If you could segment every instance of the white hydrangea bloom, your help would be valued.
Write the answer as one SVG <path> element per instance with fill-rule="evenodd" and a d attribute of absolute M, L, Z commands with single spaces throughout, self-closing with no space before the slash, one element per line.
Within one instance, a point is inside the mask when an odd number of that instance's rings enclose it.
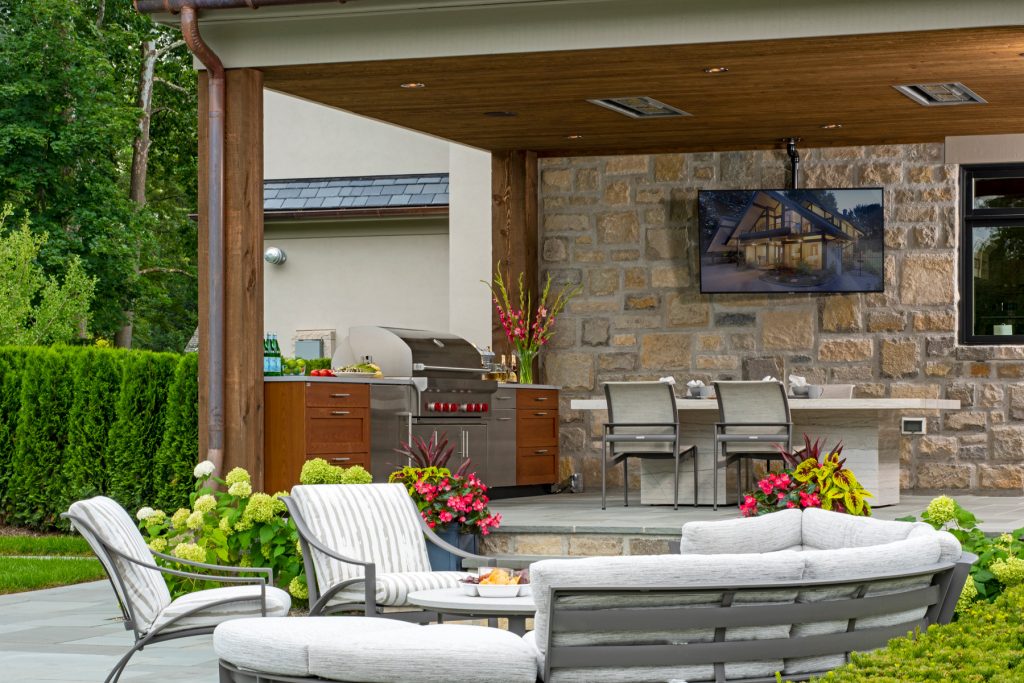
<path fill-rule="evenodd" d="M 154 515 L 155 511 L 152 507 L 143 507 L 138 510 L 136 516 L 138 520 L 142 521 L 148 519 Z"/>
<path fill-rule="evenodd" d="M 199 479 L 200 478 L 212 475 L 215 470 L 215 465 L 211 461 L 207 460 L 196 465 L 193 473 L 195 478 Z"/>

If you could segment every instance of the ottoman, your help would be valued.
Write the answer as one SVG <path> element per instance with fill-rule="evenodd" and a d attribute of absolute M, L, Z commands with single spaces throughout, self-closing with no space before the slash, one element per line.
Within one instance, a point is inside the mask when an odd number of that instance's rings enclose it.
<path fill-rule="evenodd" d="M 294 617 L 271 620 L 254 618 L 232 620 L 218 626 L 213 635 L 214 647 L 220 661 L 222 683 L 269 683 L 275 681 L 340 681 L 357 683 L 535 683 L 538 669 L 536 651 L 519 637 L 506 631 L 481 626 L 444 624 L 421 626 L 392 619 L 368 617 Z"/>

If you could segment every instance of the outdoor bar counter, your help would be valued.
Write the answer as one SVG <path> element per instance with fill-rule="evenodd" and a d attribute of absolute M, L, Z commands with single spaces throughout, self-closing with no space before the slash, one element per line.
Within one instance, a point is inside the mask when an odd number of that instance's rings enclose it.
<path fill-rule="evenodd" d="M 915 417 L 935 416 L 936 411 L 960 409 L 960 402 L 955 400 L 900 398 L 804 399 L 791 398 L 789 402 L 794 426 L 794 445 L 802 445 L 804 433 L 813 438 L 823 438 L 827 448 L 842 440 L 846 465 L 874 496 L 869 502 L 874 506 L 898 504 L 900 495 L 900 416 Z M 720 419 L 716 399 L 677 398 L 682 442 L 698 446 L 698 503 L 711 505 L 712 501 L 712 463 L 714 456 L 714 424 Z M 673 465 L 672 460 L 642 460 L 641 465 L 641 504 L 672 504 Z M 679 504 L 693 504 L 692 460 L 685 459 L 680 463 Z M 722 472 L 719 477 L 719 502 L 735 503 L 735 464 L 729 467 L 728 486 Z M 571 400 L 570 408 L 581 411 L 606 410 L 605 398 Z"/>

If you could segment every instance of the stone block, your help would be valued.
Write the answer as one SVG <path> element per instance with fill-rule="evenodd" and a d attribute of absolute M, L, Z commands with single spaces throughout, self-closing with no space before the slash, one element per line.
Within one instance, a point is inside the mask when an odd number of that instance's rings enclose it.
<path fill-rule="evenodd" d="M 902 172 L 901 164 L 897 162 L 876 162 L 866 164 L 861 168 L 860 179 L 860 183 L 865 186 L 872 186 L 877 185 L 886 186 L 898 184 L 901 180 Z"/>
<path fill-rule="evenodd" d="M 562 426 L 559 431 L 559 442 L 561 451 L 567 453 L 575 453 L 583 451 L 586 447 L 588 439 L 586 432 L 582 427 L 576 426 Z M 570 460 L 567 458 L 562 458 L 563 463 Z"/>
<path fill-rule="evenodd" d="M 692 169 L 691 175 L 694 180 L 713 180 L 715 173 L 715 169 L 711 166 L 697 166 Z"/>
<path fill-rule="evenodd" d="M 654 369 L 659 371 L 671 368 L 690 368 L 692 338 L 687 334 L 659 333 L 650 333 L 643 336 L 641 340 L 641 366 L 645 368 Z"/>
<path fill-rule="evenodd" d="M 987 378 L 991 376 L 991 370 L 989 364 L 981 362 L 967 364 L 967 371 L 971 378 Z"/>
<path fill-rule="evenodd" d="M 550 192 L 567 192 L 572 190 L 573 171 L 570 169 L 544 169 L 541 173 L 541 181 L 543 191 Z"/>
<path fill-rule="evenodd" d="M 611 251 L 611 260 L 617 262 L 622 262 L 626 261 L 635 262 L 640 260 L 640 251 L 635 249 L 616 249 Z"/>
<path fill-rule="evenodd" d="M 517 534 L 515 541 L 515 550 L 517 554 L 530 555 L 551 555 L 560 556 L 565 555 L 566 550 L 562 535 L 556 534 Z"/>
<path fill-rule="evenodd" d="M 873 356 L 873 346 L 871 338 L 845 338 L 843 339 L 831 339 L 823 340 L 819 346 L 818 359 L 824 362 L 844 362 L 868 360 Z"/>
<path fill-rule="evenodd" d="M 605 186 L 602 200 L 605 205 L 621 205 L 628 204 L 630 200 L 630 186 L 626 181 L 620 180 L 608 184 Z"/>
<path fill-rule="evenodd" d="M 1024 363 L 999 363 L 996 368 L 998 377 L 1004 379 L 1020 379 L 1024 378 Z"/>
<path fill-rule="evenodd" d="M 625 310 L 655 310 L 659 308 L 660 302 L 660 297 L 656 294 L 636 294 L 632 295 L 627 295 L 625 301 Z"/>
<path fill-rule="evenodd" d="M 979 488 L 983 489 L 1006 490 L 1015 490 L 1019 492 L 1024 488 L 1024 465 L 1017 464 L 1011 465 L 988 465 L 982 464 L 978 466 Z"/>
<path fill-rule="evenodd" d="M 618 301 L 585 299 L 577 299 L 570 302 L 568 306 L 568 311 L 574 314 L 586 314 L 611 312 L 620 310 L 620 305 Z"/>
<path fill-rule="evenodd" d="M 742 380 L 759 380 L 767 376 L 773 376 L 780 379 L 785 379 L 784 361 L 781 357 L 776 356 L 760 357 L 744 358 L 742 362 Z"/>
<path fill-rule="evenodd" d="M 879 383 L 869 383 L 857 384 L 854 389 L 854 398 L 884 398 L 886 391 L 886 385 Z M 853 378 L 843 379 L 839 368 L 832 370 L 835 382 L 844 382 L 848 383 L 856 380 Z"/>
<path fill-rule="evenodd" d="M 927 225 L 925 226 L 916 226 L 913 231 L 915 239 L 916 246 L 929 249 L 938 246 L 939 228 L 933 225 Z"/>
<path fill-rule="evenodd" d="M 913 330 L 919 332 L 954 332 L 956 328 L 956 319 L 954 311 L 944 310 L 946 311 L 919 311 L 914 313 L 913 318 Z"/>
<path fill-rule="evenodd" d="M 594 367 L 594 357 L 588 354 L 568 352 L 547 353 L 544 365 L 544 374 L 548 383 L 558 386 L 567 391 L 578 390 L 593 390 L 595 386 L 594 381 L 595 372 Z"/>
<path fill-rule="evenodd" d="M 920 351 L 917 341 L 912 339 L 894 339 L 892 340 L 882 340 L 880 344 L 881 372 L 883 377 L 897 378 L 918 376 L 920 368 Z"/>
<path fill-rule="evenodd" d="M 1024 460 L 1024 426 L 1016 425 L 1003 425 L 995 427 L 991 430 L 992 438 L 992 458 L 996 460 L 1010 460 L 1019 462 Z"/>
<path fill-rule="evenodd" d="M 1005 391 L 1002 385 L 989 383 L 981 386 L 981 393 L 978 405 L 983 408 L 995 408 L 1004 403 L 1005 397 Z"/>
<path fill-rule="evenodd" d="M 694 297 L 672 293 L 667 298 L 667 317 L 668 325 L 674 327 L 706 327 L 708 323 L 710 306 L 698 301 L 694 301 Z"/>
<path fill-rule="evenodd" d="M 579 214 L 549 214 L 544 217 L 544 230 L 552 232 L 586 231 L 590 226 L 590 219 L 587 215 Z"/>
<path fill-rule="evenodd" d="M 480 552 L 486 555 L 510 555 L 515 554 L 515 543 L 516 535 L 503 533 L 499 532 L 493 533 L 481 538 Z"/>
<path fill-rule="evenodd" d="M 652 204 L 665 202 L 667 198 L 664 188 L 652 187 L 641 187 L 636 190 L 636 204 Z"/>
<path fill-rule="evenodd" d="M 909 398 L 932 399 L 938 399 L 941 393 L 941 386 L 937 384 L 895 383 L 890 386 L 890 396 L 893 398 Z"/>
<path fill-rule="evenodd" d="M 594 244 L 594 237 L 589 234 L 585 235 L 580 235 L 574 238 L 574 244 L 578 245 L 587 246 Z"/>
<path fill-rule="evenodd" d="M 721 313 L 715 315 L 714 320 L 715 327 L 751 327 L 755 325 L 756 321 L 756 315 L 748 313 Z"/>
<path fill-rule="evenodd" d="M 622 155 L 608 158 L 605 164 L 605 175 L 646 174 L 649 169 L 649 156 L 645 155 Z"/>
<path fill-rule="evenodd" d="M 917 487 L 923 489 L 967 489 L 971 487 L 971 473 L 972 467 L 968 465 L 933 463 L 921 463 L 916 467 Z"/>
<path fill-rule="evenodd" d="M 592 346 L 603 346 L 608 343 L 609 337 L 610 323 L 608 319 L 596 318 L 590 318 L 583 321 L 582 330 L 582 340 L 583 345 Z"/>
<path fill-rule="evenodd" d="M 890 310 L 871 310 L 867 316 L 867 323 L 866 327 L 868 332 L 903 332 L 907 325 L 906 316 L 903 312 Z"/>
<path fill-rule="evenodd" d="M 623 371 L 636 369 L 636 353 L 602 353 L 599 358 L 599 366 L 602 371 Z"/>
<path fill-rule="evenodd" d="M 609 295 L 619 290 L 620 270 L 611 268 L 603 268 L 589 271 L 589 288 L 590 294 L 597 296 L 602 296 Z"/>
<path fill-rule="evenodd" d="M 569 556 L 618 556 L 624 554 L 624 540 L 622 536 L 604 535 L 572 535 L 568 537 Z"/>
<path fill-rule="evenodd" d="M 630 334 L 617 334 L 612 336 L 610 342 L 612 346 L 622 347 L 635 346 L 637 342 L 637 338 L 636 335 Z"/>
<path fill-rule="evenodd" d="M 740 361 L 738 356 L 730 355 L 717 355 L 697 354 L 695 361 L 695 368 L 702 370 L 734 370 L 740 368 Z"/>
<path fill-rule="evenodd" d="M 951 354 L 955 346 L 955 341 L 953 337 L 928 337 L 926 340 L 926 352 L 929 357 L 946 357 Z"/>
<path fill-rule="evenodd" d="M 659 206 L 646 209 L 642 212 L 643 221 L 644 225 L 664 227 L 667 223 L 667 214 L 664 207 Z"/>
<path fill-rule="evenodd" d="M 558 262 L 565 261 L 568 255 L 568 249 L 566 240 L 558 238 L 548 238 L 543 241 L 542 257 L 545 261 L 554 262 Z"/>
<path fill-rule="evenodd" d="M 767 311 L 761 314 L 762 324 L 762 344 L 765 349 L 784 349 L 795 350 L 812 348 L 814 343 L 814 335 L 815 311 L 807 308 L 797 310 L 785 310 Z"/>
<path fill-rule="evenodd" d="M 582 248 L 576 247 L 573 252 L 574 260 L 578 263 L 602 263 L 605 261 L 606 255 L 604 251 L 598 249 Z"/>
<path fill-rule="evenodd" d="M 898 226 L 887 226 L 884 231 L 883 237 L 886 248 L 899 250 L 906 249 L 908 245 L 907 232 L 905 228 Z"/>
<path fill-rule="evenodd" d="M 908 223 L 934 223 L 939 220 L 939 214 L 938 207 L 932 204 L 897 204 L 892 213 L 893 220 L 897 222 Z"/>
<path fill-rule="evenodd" d="M 825 332 L 850 332 L 859 330 L 861 314 L 859 298 L 855 295 L 837 296 L 824 297 L 821 314 L 821 330 Z"/>
<path fill-rule="evenodd" d="M 916 185 L 925 184 L 931 184 L 936 182 L 937 169 L 933 166 L 927 165 L 915 165 L 906 167 L 906 175 L 907 183 Z"/>
<path fill-rule="evenodd" d="M 617 316 L 613 321 L 613 328 L 618 330 L 629 329 L 656 329 L 662 327 L 661 316 L 652 312 L 638 314 Z"/>
<path fill-rule="evenodd" d="M 756 347 L 756 338 L 753 334 L 743 333 L 729 334 L 729 345 L 733 350 L 742 351 L 753 351 Z M 717 316 L 716 318 L 716 326 L 717 324 Z"/>
<path fill-rule="evenodd" d="M 558 268 L 550 267 L 540 274 L 543 277 L 550 275 L 552 286 L 556 291 L 566 285 L 573 285 L 580 284 L 583 279 L 583 274 L 580 269 L 572 268 Z"/>
<path fill-rule="evenodd" d="M 974 406 L 974 384 L 959 382 L 955 382 L 946 386 L 946 398 L 960 401 L 962 407 L 970 407 Z"/>
<path fill-rule="evenodd" d="M 628 544 L 627 555 L 659 555 L 668 554 L 670 551 L 669 539 L 649 537 L 629 537 L 627 540 Z"/>
<path fill-rule="evenodd" d="M 1010 413 L 1012 418 L 1016 420 L 1024 420 L 1024 384 L 1014 384 L 1009 387 L 1010 399 Z"/>
<path fill-rule="evenodd" d="M 659 266 L 651 269 L 651 286 L 654 288 L 682 288 L 690 285 L 690 272 L 688 266 Z"/>
<path fill-rule="evenodd" d="M 924 457 L 940 460 L 951 460 L 956 456 L 959 446 L 958 440 L 954 437 L 935 435 L 925 435 L 920 437 L 918 444 L 918 455 Z"/>
<path fill-rule="evenodd" d="M 982 431 L 986 428 L 987 422 L 987 413 L 979 411 L 968 411 L 962 410 L 959 412 L 948 413 L 945 417 L 944 422 L 945 429 L 955 431 Z"/>
<path fill-rule="evenodd" d="M 715 335 L 698 335 L 697 342 L 698 349 L 705 351 L 717 351 L 723 349 L 724 341 L 721 335 L 713 334 Z"/>
<path fill-rule="evenodd" d="M 654 180 L 657 182 L 677 182 L 684 179 L 685 157 L 683 154 L 659 154 L 654 157 Z"/>
<path fill-rule="evenodd" d="M 596 192 L 599 187 L 599 181 L 600 177 L 597 169 L 581 169 L 576 172 L 575 180 L 576 184 L 576 190 L 579 192 Z"/>
<path fill-rule="evenodd" d="M 684 236 L 682 231 L 678 230 L 658 228 L 646 229 L 646 245 L 645 256 L 650 260 L 677 259 L 684 252 Z"/>
<path fill-rule="evenodd" d="M 599 242 L 610 244 L 635 243 L 639 240 L 639 222 L 635 213 L 631 212 L 601 213 L 597 219 L 598 238 Z"/>
<path fill-rule="evenodd" d="M 907 255 L 904 259 L 899 289 L 900 301 L 907 305 L 934 305 L 954 303 L 955 270 L 953 254 L 916 253 Z"/>
<path fill-rule="evenodd" d="M 623 275 L 624 281 L 624 288 L 628 290 L 638 290 L 645 289 L 647 285 L 647 271 L 643 268 L 631 268 L 625 268 Z"/>

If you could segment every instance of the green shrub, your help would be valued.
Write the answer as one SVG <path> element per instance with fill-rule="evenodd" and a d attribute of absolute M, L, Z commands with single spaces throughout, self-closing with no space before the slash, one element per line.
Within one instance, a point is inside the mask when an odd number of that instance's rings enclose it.
<path fill-rule="evenodd" d="M 1007 590 L 992 603 L 980 602 L 968 609 L 957 622 L 943 626 L 933 626 L 918 636 L 892 639 L 886 648 L 871 653 L 853 654 L 850 663 L 814 680 L 824 683 L 916 683 L 928 681 L 940 681 L 954 683 L 1018 683 L 1024 679 L 1024 587 L 1015 587 Z"/>
<path fill-rule="evenodd" d="M 15 437 L 18 414 L 21 403 L 22 366 L 24 362 L 25 352 L 20 348 L 8 347 L 0 349 L 0 519 L 3 519 L 6 507 L 6 495 L 16 441 Z"/>
<path fill-rule="evenodd" d="M 72 402 L 71 397 L 72 387 L 67 350 L 58 351 L 45 348 L 30 349 L 26 354 L 23 369 L 23 378 L 11 471 L 7 494 L 8 520 L 19 525 L 37 529 L 52 528 L 57 518 L 59 501 L 64 499 L 62 474 L 62 465 L 68 434 L 68 416 Z"/>
<path fill-rule="evenodd" d="M 106 457 L 109 431 L 116 418 L 115 402 L 121 383 L 121 363 L 126 354 L 118 351 L 96 348 L 84 348 L 73 355 L 70 362 L 73 387 L 73 397 L 68 423 L 68 444 L 65 451 L 62 469 L 65 485 L 59 508 L 66 509 L 73 501 L 107 492 L 107 468 Z"/>
<path fill-rule="evenodd" d="M 155 459 L 163 437 L 168 388 L 172 381 L 178 357 L 165 353 L 136 352 L 126 355 L 122 373 L 122 380 L 116 406 L 116 420 L 110 431 L 106 459 L 109 478 L 108 494 L 129 509 L 138 508 L 144 500 L 154 500 L 158 487 Z"/>
<path fill-rule="evenodd" d="M 181 356 L 174 373 L 174 378 L 168 392 L 164 436 L 156 457 L 157 489 L 155 501 L 158 506 L 169 509 L 186 505 L 194 488 L 193 470 L 198 461 L 199 428 L 198 409 L 198 353 Z"/>
<path fill-rule="evenodd" d="M 300 474 L 300 483 L 305 485 L 328 484 L 364 484 L 372 482 L 372 476 L 362 467 L 358 465 L 347 468 L 332 465 L 322 458 L 315 458 L 306 461 L 303 465 Z"/>

